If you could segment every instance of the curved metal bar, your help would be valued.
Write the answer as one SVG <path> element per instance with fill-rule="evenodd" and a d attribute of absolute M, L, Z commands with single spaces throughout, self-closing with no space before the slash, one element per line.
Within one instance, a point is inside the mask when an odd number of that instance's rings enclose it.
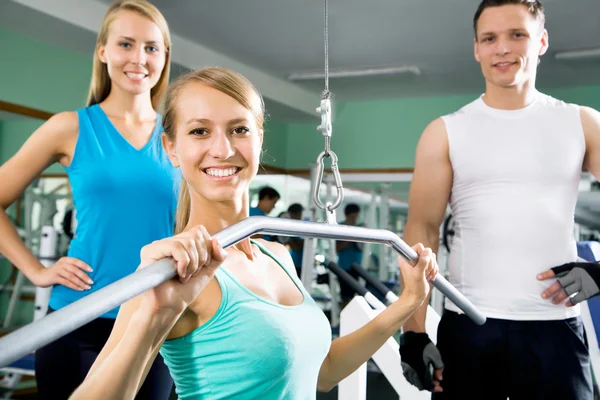
<path fill-rule="evenodd" d="M 0 338 L 0 367 L 6 366 L 22 357 L 80 327 L 138 295 L 174 277 L 177 274 L 171 259 L 163 259 L 101 289 L 67 306 Z M 361 242 L 383 243 L 389 245 L 406 259 L 414 263 L 418 258 L 416 252 L 391 231 L 341 225 L 335 225 L 266 217 L 250 217 L 213 235 L 225 249 L 250 236 L 259 233 L 309 237 Z M 432 283 L 479 325 L 485 323 L 485 317 L 459 292 L 439 274 Z"/>

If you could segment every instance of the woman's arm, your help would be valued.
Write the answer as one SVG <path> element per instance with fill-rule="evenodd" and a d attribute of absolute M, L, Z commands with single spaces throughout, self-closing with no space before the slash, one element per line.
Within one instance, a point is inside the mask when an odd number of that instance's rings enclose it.
<path fill-rule="evenodd" d="M 408 318 L 422 305 L 430 289 L 428 280 L 433 279 L 438 269 L 435 256 L 430 249 L 425 249 L 420 243 L 412 247 L 419 255 L 419 260 L 414 267 L 410 265 L 402 258 L 398 256 L 403 284 L 403 291 L 400 298 L 363 327 L 348 335 L 337 339 L 333 341 L 330 350 L 321 367 L 319 374 L 317 388 L 322 391 L 328 391 L 370 359 L 375 352 L 395 333 L 399 331 Z"/>
<path fill-rule="evenodd" d="M 29 184 L 49 166 L 56 162 L 68 165 L 78 136 L 79 127 L 77 114 L 73 112 L 65 112 L 53 116 L 32 134 L 14 156 L 0 166 L 0 181 L 2 185 L 0 192 L 0 252 L 8 259 L 33 283 L 37 286 L 46 287 L 56 284 L 60 284 L 75 290 L 84 290 L 89 289 L 90 279 L 84 271 L 91 271 L 90 267 L 81 261 L 71 258 L 64 258 L 49 268 L 45 268 L 26 246 L 20 238 L 14 226 L 8 217 L 5 210 L 18 198 L 23 194 Z"/>
<path fill-rule="evenodd" d="M 108 342 L 102 350 L 83 383 L 79 387 L 71 396 L 71 400 L 86 399 L 105 399 L 109 398 L 134 399 L 156 357 L 161 346 L 178 319 L 178 315 L 169 310 L 163 312 L 155 313 L 140 306 L 140 298 L 136 298 L 122 307 Z"/>
<path fill-rule="evenodd" d="M 422 300 L 402 295 L 399 299 L 366 325 L 350 334 L 339 338 L 333 341 L 329 352 L 322 365 L 319 375 L 317 389 L 321 391 L 328 391 L 370 359 L 375 352 L 380 349 L 391 336 L 398 332 L 406 321 L 421 304 Z"/>
<path fill-rule="evenodd" d="M 212 279 L 216 270 L 225 259 L 226 254 L 217 241 L 209 236 L 204 227 L 200 226 L 171 238 L 160 240 L 144 247 L 141 253 L 141 268 L 161 259 L 170 257 L 174 260 L 180 280 L 172 279 L 132 299 L 121 306 L 110 337 L 97 358 L 84 381 L 69 399 L 105 399 L 109 398 L 134 399 L 163 343 L 190 304 Z"/>
<path fill-rule="evenodd" d="M 124 311 L 119 313 L 120 319 L 112 332 L 109 340 L 83 382 L 70 398 L 74 400 L 81 399 L 105 399 L 109 398 L 134 399 L 158 353 L 162 344 L 177 321 L 177 316 L 172 313 L 157 314 L 148 312 L 139 308 L 135 310 L 133 304 Z"/>
<path fill-rule="evenodd" d="M 406 321 L 422 304 L 426 298 L 430 288 L 428 281 L 434 278 L 438 270 L 435 256 L 430 249 L 425 249 L 420 243 L 412 247 L 419 255 L 419 260 L 414 267 L 410 265 L 402 258 L 398 257 L 404 289 L 400 298 L 363 327 L 348 335 L 334 340 L 319 372 L 317 387 L 318 391 L 329 391 L 342 380 L 371 358 L 374 353 L 394 334 L 400 330 Z M 294 271 L 292 258 L 282 245 L 276 243 L 264 242 L 267 248 L 273 252 L 283 263 L 290 266 L 289 271 Z"/>

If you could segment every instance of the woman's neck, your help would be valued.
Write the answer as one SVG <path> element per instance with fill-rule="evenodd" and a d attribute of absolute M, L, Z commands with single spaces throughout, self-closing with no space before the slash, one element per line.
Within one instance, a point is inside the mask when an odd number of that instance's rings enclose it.
<path fill-rule="evenodd" d="M 185 230 L 187 230 L 195 226 L 201 225 L 205 227 L 208 233 L 212 236 L 224 229 L 241 221 L 247 218 L 249 214 L 249 195 L 244 195 L 241 199 L 221 202 L 207 199 L 192 191 L 190 194 L 191 200 L 191 207 L 189 220 Z M 249 239 L 248 237 L 234 246 L 244 253 L 252 260 L 254 259 Z"/>
<path fill-rule="evenodd" d="M 145 122 L 156 118 L 156 112 L 153 107 L 149 93 L 133 94 L 125 92 L 116 87 L 114 87 L 105 100 L 100 103 L 104 111 L 113 118 L 119 118 L 125 120 L 126 123 L 136 123 Z"/>

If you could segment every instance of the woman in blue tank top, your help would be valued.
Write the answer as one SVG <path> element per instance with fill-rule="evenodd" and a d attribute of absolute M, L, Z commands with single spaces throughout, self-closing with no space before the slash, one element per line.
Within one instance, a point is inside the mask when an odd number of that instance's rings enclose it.
<path fill-rule="evenodd" d="M 108 8 L 98 35 L 87 107 L 75 111 L 56 114 L 34 132 L 18 153 L 0 168 L 0 180 L 3 184 L 0 220 L 0 251 L 37 286 L 52 287 L 49 312 L 59 309 L 133 272 L 139 263 L 139 252 L 146 243 L 172 236 L 174 227 L 178 172 L 169 162 L 161 143 L 162 123 L 157 110 L 169 82 L 170 36 L 166 21 L 157 8 L 144 0 L 117 1 Z M 68 173 L 77 214 L 78 225 L 67 256 L 46 269 L 24 245 L 3 210 L 17 198 L 32 179 L 54 162 L 62 164 Z M 66 399 L 82 381 L 110 334 L 119 310 L 115 309 L 68 335 L 37 351 L 35 355 L 38 391 L 42 399 Z M 165 400 L 169 397 L 173 383 L 161 356 L 157 358 L 137 398 Z"/>
<path fill-rule="evenodd" d="M 425 299 L 429 288 L 427 280 L 435 276 L 437 265 L 430 249 L 414 246 L 421 257 L 415 269 L 406 263 L 400 265 L 404 281 L 404 290 L 399 300 L 358 331 L 331 342 L 331 332 L 327 319 L 297 278 L 289 252 L 280 243 L 245 239 L 225 252 L 212 234 L 249 216 L 249 186 L 258 169 L 263 137 L 263 101 L 255 88 L 241 75 L 224 69 L 212 68 L 190 73 L 178 79 L 168 91 L 165 111 L 163 143 L 174 166 L 181 168 L 183 176 L 177 213 L 177 235 L 145 246 L 141 253 L 141 267 L 166 257 L 172 257 L 177 265 L 179 280 L 171 280 L 122 305 L 110 338 L 83 383 L 71 398 L 80 399 L 133 398 L 148 366 L 160 350 L 174 379 L 177 393 L 180 399 L 315 399 L 317 390 L 329 390 L 365 362 L 394 334 Z"/>

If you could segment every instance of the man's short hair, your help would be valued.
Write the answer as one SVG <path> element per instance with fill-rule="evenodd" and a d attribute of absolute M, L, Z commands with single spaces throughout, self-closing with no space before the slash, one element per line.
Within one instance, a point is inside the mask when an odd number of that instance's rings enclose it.
<path fill-rule="evenodd" d="M 280 194 L 276 190 L 271 187 L 267 186 L 264 187 L 259 190 L 259 201 L 265 199 L 265 198 L 272 199 L 277 198 L 281 198 Z"/>
<path fill-rule="evenodd" d="M 347 204 L 344 210 L 344 213 L 347 217 L 349 214 L 358 213 L 360 212 L 360 207 L 356 204 L 354 203 L 351 203 Z"/>
<path fill-rule="evenodd" d="M 301 204 L 297 203 L 293 203 L 295 204 L 290 205 L 287 210 L 289 214 L 296 214 L 294 215 L 302 214 L 303 210 L 304 212 L 304 208 Z"/>
<path fill-rule="evenodd" d="M 476 37 L 477 35 L 477 25 L 483 11 L 488 8 L 509 5 L 520 5 L 525 6 L 531 15 L 539 21 L 542 29 L 544 28 L 545 20 L 544 8 L 542 4 L 539 0 L 483 0 L 479 5 L 474 16 L 473 25 Z"/>

